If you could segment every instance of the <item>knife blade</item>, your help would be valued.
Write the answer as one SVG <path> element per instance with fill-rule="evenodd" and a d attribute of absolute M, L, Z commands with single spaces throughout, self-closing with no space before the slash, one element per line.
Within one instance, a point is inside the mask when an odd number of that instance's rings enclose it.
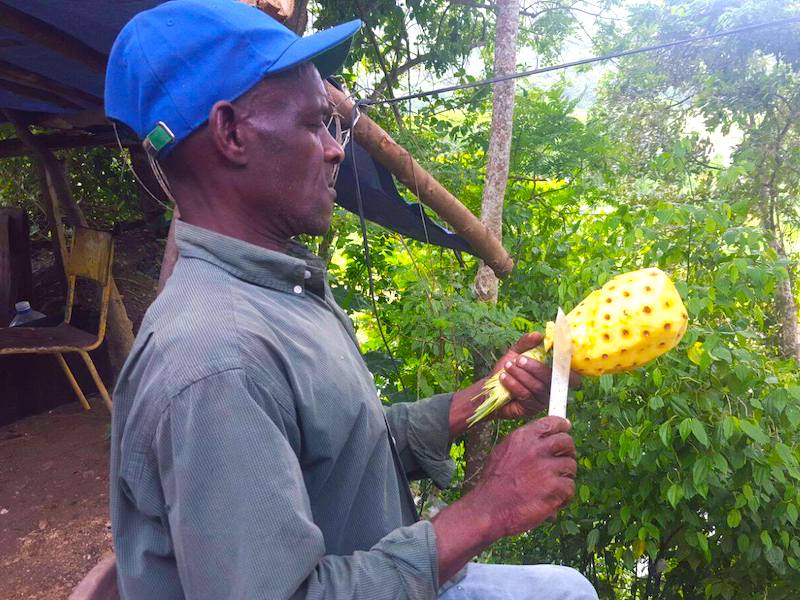
<path fill-rule="evenodd" d="M 566 418 L 566 411 L 572 350 L 572 340 L 570 327 L 563 310 L 559 307 L 554 329 L 552 377 L 551 382 L 549 408 L 548 415 Z"/>

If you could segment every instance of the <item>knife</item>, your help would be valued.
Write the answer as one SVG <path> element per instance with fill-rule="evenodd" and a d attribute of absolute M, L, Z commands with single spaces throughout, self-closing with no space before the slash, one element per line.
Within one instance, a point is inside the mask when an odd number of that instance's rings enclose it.
<path fill-rule="evenodd" d="M 570 368 L 572 356 L 572 340 L 570 327 L 563 310 L 559 307 L 554 329 L 553 358 L 549 408 L 548 415 L 566 418 L 566 411 L 569 381 Z"/>

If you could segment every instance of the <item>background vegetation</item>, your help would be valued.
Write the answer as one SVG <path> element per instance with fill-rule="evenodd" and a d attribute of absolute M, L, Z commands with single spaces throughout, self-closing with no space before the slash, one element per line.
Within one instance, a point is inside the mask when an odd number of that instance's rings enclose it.
<path fill-rule="evenodd" d="M 338 211 L 329 237 L 309 242 L 328 253 L 334 292 L 355 320 L 367 359 L 387 402 L 410 401 L 472 381 L 472 352 L 493 348 L 498 353 L 522 332 L 541 328 L 560 306 L 570 310 L 586 293 L 621 271 L 658 265 L 673 277 L 689 309 L 691 326 L 681 346 L 654 364 L 631 374 L 586 380 L 569 408 L 580 456 L 579 495 L 556 523 L 495 545 L 481 560 L 516 563 L 553 561 L 576 566 L 596 584 L 602 598 L 796 598 L 800 587 L 800 451 L 800 384 L 796 362 L 786 354 L 786 287 L 796 303 L 800 166 L 800 28 L 771 29 L 619 60 L 593 72 L 564 71 L 558 79 L 519 82 L 511 166 L 504 216 L 504 241 L 517 263 L 514 273 L 502 283 L 496 307 L 475 302 L 471 286 L 477 262 L 471 257 L 409 241 L 372 225 L 369 232 L 378 314 L 389 345 L 385 348 L 372 312 L 357 219 Z M 398 95 L 444 81 L 467 81 L 492 74 L 493 14 L 488 3 L 438 0 L 369 3 L 368 11 L 356 0 L 308 4 L 314 28 L 359 16 L 367 22 L 344 78 L 360 96 Z M 617 5 L 543 0 L 524 4 L 520 44 L 524 66 L 575 57 L 574 41 L 580 40 L 578 55 L 655 43 L 800 13 L 799 3 L 773 0 L 677 1 Z M 468 207 L 479 210 L 489 131 L 490 89 L 482 88 L 372 110 L 371 114 Z M 106 226 L 138 217 L 137 192 L 116 151 L 66 152 L 74 192 L 93 222 Z M 0 162 L 2 202 L 25 205 L 37 223 L 43 223 L 30 164 L 23 159 Z M 463 482 L 463 443 L 452 449 L 460 467 L 456 482 L 445 492 L 419 488 L 425 507 L 458 498 Z"/>

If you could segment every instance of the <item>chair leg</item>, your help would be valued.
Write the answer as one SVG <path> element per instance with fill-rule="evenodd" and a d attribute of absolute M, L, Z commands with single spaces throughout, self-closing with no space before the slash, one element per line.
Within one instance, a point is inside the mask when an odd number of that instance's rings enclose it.
<path fill-rule="evenodd" d="M 109 394 L 93 363 L 93 362 L 87 351 L 79 351 L 94 381 L 109 412 L 112 412 L 112 402 Z"/>
<path fill-rule="evenodd" d="M 56 357 L 61 367 L 68 379 L 81 404 L 85 410 L 90 410 L 90 406 L 72 373 L 62 354 L 60 353 L 56 353 Z"/>

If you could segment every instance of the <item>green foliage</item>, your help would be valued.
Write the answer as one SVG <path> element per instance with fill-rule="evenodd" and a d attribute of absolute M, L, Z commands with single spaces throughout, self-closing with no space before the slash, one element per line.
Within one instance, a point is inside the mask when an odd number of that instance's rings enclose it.
<path fill-rule="evenodd" d="M 758 186 L 766 167 L 780 181 L 775 210 L 788 223 L 796 217 L 792 194 L 799 156 L 789 150 L 794 129 L 789 128 L 779 166 L 758 164 L 776 127 L 763 120 L 765 96 L 742 89 L 734 69 L 715 75 L 709 68 L 722 43 L 692 56 L 691 68 L 674 56 L 633 60 L 601 90 L 601 102 L 585 121 L 577 118 L 561 87 L 544 90 L 526 87 L 518 95 L 513 156 L 504 217 L 504 241 L 516 260 L 516 271 L 502 284 L 498 306 L 476 305 L 470 287 L 474 260 L 461 269 L 451 253 L 407 243 L 374 229 L 371 234 L 379 310 L 396 366 L 377 377 L 388 399 L 421 397 L 471 381 L 471 351 L 488 345 L 499 353 L 519 332 L 540 328 L 562 306 L 567 310 L 616 273 L 656 265 L 673 276 L 690 312 L 691 327 L 679 347 L 646 368 L 633 373 L 585 380 L 569 409 L 581 458 L 577 498 L 555 523 L 498 543 L 481 558 L 491 562 L 528 563 L 554 561 L 577 566 L 598 586 L 601 598 L 791 598 L 800 584 L 800 544 L 796 524 L 800 514 L 799 387 L 796 364 L 781 359 L 777 348 L 781 322 L 775 318 L 774 294 L 790 265 L 776 253 L 762 219 Z M 404 120 L 407 130 L 399 135 L 426 167 L 473 210 L 478 210 L 489 124 L 485 99 L 465 94 L 455 103 L 440 103 Z M 346 267 L 336 269 L 338 283 L 364 296 L 362 251 L 353 237 L 336 245 Z M 643 6 L 630 36 L 681 36 L 699 31 L 662 31 L 651 22 L 658 9 Z M 712 155 L 714 141 L 707 132 L 724 123 L 740 132 L 729 156 Z M 386 354 L 365 302 L 356 318 L 367 349 Z M 703 77 L 712 78 L 701 101 L 679 102 Z M 663 10 L 677 12 L 685 24 L 702 23 L 691 13 L 704 7 L 671 5 Z M 460 497 L 460 479 L 443 496 L 450 502 Z M 463 479 L 463 445 L 453 449 Z M 746 48 L 731 40 L 738 53 L 754 52 L 752 39 Z M 795 64 L 778 79 L 790 86 Z M 698 114 L 704 115 L 700 131 L 690 129 Z M 347 221 L 339 223 L 340 236 L 353 228 Z M 499 437 L 516 425 L 498 427 Z M 756 69 L 744 78 L 765 75 Z"/>

